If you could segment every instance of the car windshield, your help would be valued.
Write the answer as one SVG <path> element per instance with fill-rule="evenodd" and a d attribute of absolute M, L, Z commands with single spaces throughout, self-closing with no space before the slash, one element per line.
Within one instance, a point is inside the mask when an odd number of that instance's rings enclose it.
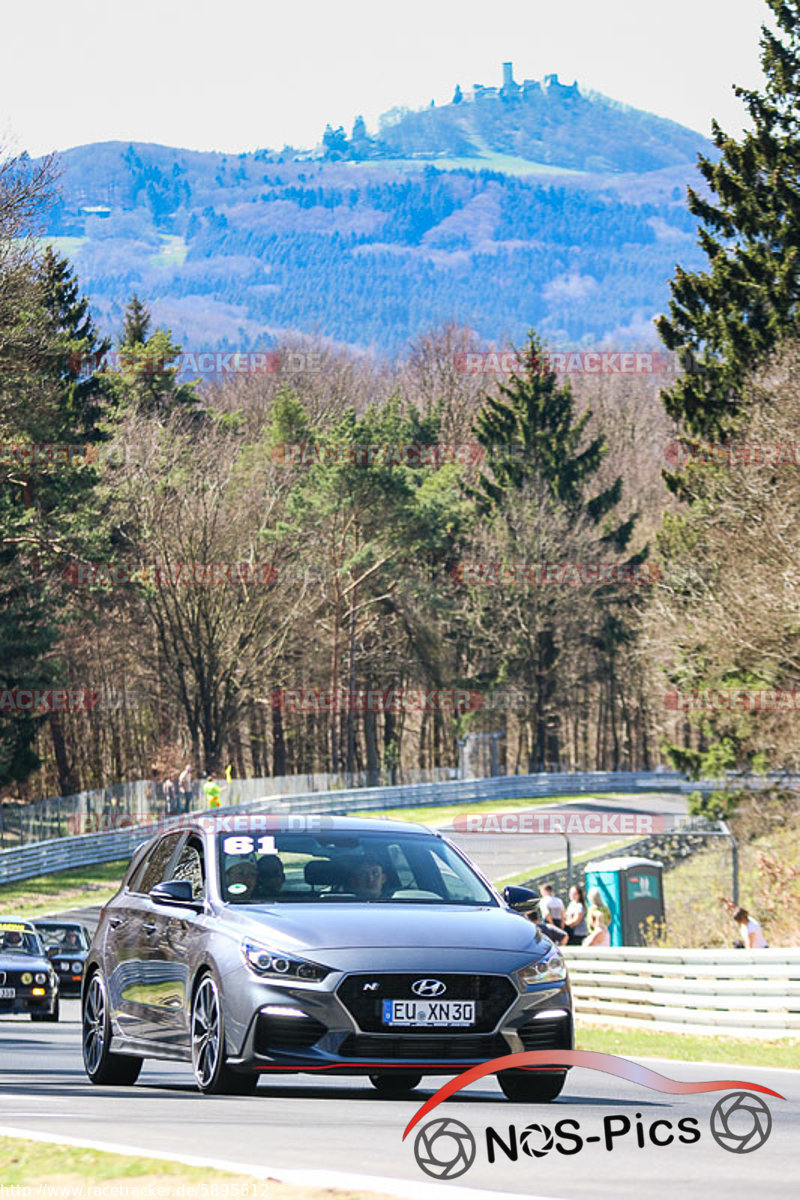
<path fill-rule="evenodd" d="M 13 953 L 42 956 L 44 952 L 41 942 L 37 934 L 31 931 L 22 925 L 3 922 L 0 926 L 0 953 L 6 954 Z"/>
<path fill-rule="evenodd" d="M 55 923 L 42 924 L 37 922 L 36 928 L 47 948 L 57 946 L 59 950 L 82 951 L 88 949 L 88 943 L 84 932 L 81 927 L 74 925 L 63 925 Z"/>
<path fill-rule="evenodd" d="M 375 832 L 275 833 L 267 835 L 217 834 L 222 897 L 230 904 L 325 903 L 352 903 L 429 904 L 478 906 L 498 904 L 489 889 L 451 846 L 433 835 Z"/>

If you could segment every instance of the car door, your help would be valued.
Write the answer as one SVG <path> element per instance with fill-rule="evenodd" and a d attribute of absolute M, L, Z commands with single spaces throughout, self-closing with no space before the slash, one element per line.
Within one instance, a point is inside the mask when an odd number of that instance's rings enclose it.
<path fill-rule="evenodd" d="M 114 967 L 109 976 L 109 989 L 113 1011 L 119 1031 L 129 1038 L 159 1040 L 157 1023 L 152 1020 L 153 996 L 159 982 L 157 956 L 155 952 L 160 925 L 148 894 L 151 889 L 164 878 L 183 834 L 175 831 L 160 838 L 134 873 L 124 894 L 109 910 L 110 941 L 113 946 Z"/>
<path fill-rule="evenodd" d="M 187 1051 L 190 1044 L 189 1015 L 192 972 L 206 937 L 206 923 L 204 914 L 181 906 L 159 905 L 162 930 L 160 949 L 170 966 L 170 977 L 177 991 L 170 994 L 175 997 L 175 1003 L 170 1005 L 168 1017 L 170 1044 Z M 206 897 L 206 865 L 203 841 L 198 835 L 189 833 L 172 861 L 167 878 L 171 881 L 188 881 L 192 887 L 192 899 L 201 903 Z"/>

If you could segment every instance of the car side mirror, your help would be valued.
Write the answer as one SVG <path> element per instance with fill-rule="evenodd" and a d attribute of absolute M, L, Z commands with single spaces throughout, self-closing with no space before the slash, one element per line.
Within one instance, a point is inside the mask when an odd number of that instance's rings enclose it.
<path fill-rule="evenodd" d="M 188 880 L 173 880 L 157 884 L 149 893 L 149 898 L 156 904 L 188 907 L 202 912 L 203 902 L 193 898 L 192 885 Z"/>
<path fill-rule="evenodd" d="M 49 959 L 52 959 L 61 953 L 59 945 L 53 945 L 46 948 L 46 954 Z"/>
<path fill-rule="evenodd" d="M 512 885 L 504 888 L 503 896 L 507 904 L 516 911 L 526 913 L 535 909 L 539 902 L 540 897 L 537 893 L 525 887 Z"/>

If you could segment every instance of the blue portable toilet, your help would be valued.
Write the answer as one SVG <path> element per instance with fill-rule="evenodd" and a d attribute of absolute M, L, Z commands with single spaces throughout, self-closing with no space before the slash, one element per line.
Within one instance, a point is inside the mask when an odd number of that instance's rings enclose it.
<path fill-rule="evenodd" d="M 634 857 L 619 857 L 586 864 L 584 871 L 584 891 L 588 902 L 588 893 L 593 887 L 598 889 L 611 916 L 609 927 L 611 946 L 638 946 L 646 944 L 643 931 L 650 916 L 660 925 L 664 922 L 663 866 L 660 861 Z"/>

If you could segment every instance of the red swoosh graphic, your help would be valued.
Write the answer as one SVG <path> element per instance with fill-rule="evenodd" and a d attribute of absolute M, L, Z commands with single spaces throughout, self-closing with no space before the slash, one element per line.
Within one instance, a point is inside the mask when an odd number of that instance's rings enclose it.
<path fill-rule="evenodd" d="M 767 1094 L 780 1099 L 786 1098 L 769 1088 L 742 1080 L 713 1080 L 694 1083 L 680 1082 L 622 1057 L 596 1052 L 575 1050 L 571 1051 L 540 1050 L 516 1053 L 496 1058 L 470 1068 L 447 1082 L 423 1104 L 408 1124 L 403 1135 L 403 1140 L 419 1121 L 442 1102 L 469 1084 L 497 1071 L 512 1068 L 567 1066 L 584 1067 L 622 1078 L 649 1088 L 669 1094 L 682 1095 L 712 1091 L 740 1089 Z"/>

